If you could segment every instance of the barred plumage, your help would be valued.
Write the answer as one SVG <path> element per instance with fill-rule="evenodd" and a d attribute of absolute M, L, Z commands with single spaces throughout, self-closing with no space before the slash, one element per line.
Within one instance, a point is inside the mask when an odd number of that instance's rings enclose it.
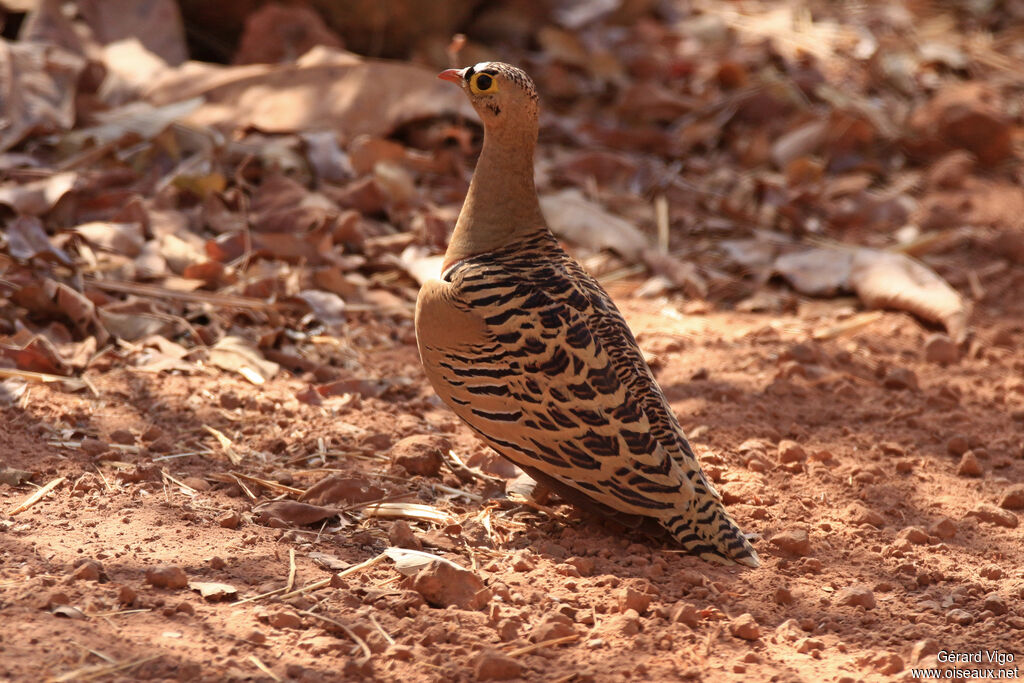
<path fill-rule="evenodd" d="M 440 397 L 492 448 L 540 479 L 618 512 L 658 520 L 685 549 L 706 559 L 758 566 L 757 554 L 724 509 L 717 492 L 703 474 L 677 420 L 644 359 L 623 317 L 602 287 L 565 253 L 540 218 L 532 178 L 532 154 L 536 133 L 536 111 L 528 113 L 533 87 L 523 88 L 517 79 L 505 78 L 500 101 L 474 102 L 485 121 L 485 144 L 469 194 L 451 242 L 442 279 L 425 283 L 418 300 L 416 324 L 420 354 L 428 377 Z M 512 136 L 494 130 L 515 125 L 527 127 L 524 146 L 531 163 L 525 166 Z M 531 170 L 530 178 L 505 178 L 489 169 L 505 156 L 511 167 Z M 500 192 L 505 215 L 488 211 L 492 194 Z M 484 69 L 478 66 L 454 73 L 463 81 Z M 498 79 L 513 67 L 490 68 Z M 510 205 L 509 196 L 523 205 Z"/>

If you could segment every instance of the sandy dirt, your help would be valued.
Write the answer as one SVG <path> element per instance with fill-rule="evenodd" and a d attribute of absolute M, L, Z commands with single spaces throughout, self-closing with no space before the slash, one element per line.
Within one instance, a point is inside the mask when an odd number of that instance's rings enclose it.
<path fill-rule="evenodd" d="M 737 313 L 630 295 L 637 282 L 619 281 L 612 288 L 706 468 L 744 529 L 756 533 L 763 566 L 756 570 L 714 566 L 585 516 L 553 499 L 540 509 L 497 499 L 494 485 L 426 462 L 428 475 L 412 475 L 394 461 L 405 437 L 431 434 L 472 466 L 507 472 L 440 404 L 422 377 L 409 318 L 358 317 L 325 353 L 342 354 L 356 377 L 387 380 L 387 392 L 342 393 L 314 406 L 296 399 L 309 385 L 303 378 L 273 380 L 260 388 L 215 369 L 186 373 L 144 373 L 113 357 L 86 372 L 97 394 L 33 386 L 0 418 L 0 449 L 5 465 L 64 482 L 24 512 L 9 513 L 36 490 L 32 485 L 0 485 L 0 680 L 464 680 L 512 678 L 539 681 L 707 680 L 838 681 L 911 680 L 916 667 L 1000 668 L 994 663 L 937 664 L 941 651 L 1024 659 L 1024 535 L 1018 521 L 1024 475 L 1024 278 L 1011 271 L 988 282 L 989 296 L 978 304 L 976 336 L 964 358 L 947 366 L 927 361 L 921 351 L 929 331 L 904 313 L 883 313 L 830 339 L 813 340 L 852 318 L 849 302 L 798 301 L 790 314 Z M 374 488 L 363 493 L 432 505 L 453 517 L 451 525 L 363 517 L 362 507 L 305 527 L 286 528 L 253 508 L 275 497 L 297 498 L 285 488 L 270 489 L 247 476 L 302 490 L 333 473 Z M 469 569 L 487 586 L 478 609 L 432 607 L 388 558 L 285 600 L 264 593 L 323 582 L 342 569 L 376 557 L 396 540 L 447 556 Z M 182 581 L 228 583 L 238 594 L 205 598 Z M 237 465 L 205 428 L 212 427 L 229 439 Z M 481 498 L 451 495 L 454 488 Z"/>

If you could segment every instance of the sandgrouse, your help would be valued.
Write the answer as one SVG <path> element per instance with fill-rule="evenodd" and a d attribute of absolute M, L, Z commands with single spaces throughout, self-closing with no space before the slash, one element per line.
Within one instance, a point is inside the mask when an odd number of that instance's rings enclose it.
<path fill-rule="evenodd" d="M 649 369 L 626 322 L 606 292 L 560 246 L 545 223 L 535 188 L 533 158 L 538 132 L 538 96 L 532 80 L 519 68 L 495 61 L 440 73 L 439 77 L 461 86 L 484 123 L 484 143 L 470 187 L 444 258 L 441 279 L 426 282 L 418 295 L 415 324 L 420 355 L 427 376 L 439 396 L 491 447 L 538 480 L 578 503 L 589 503 L 622 518 L 656 520 L 685 550 L 711 561 L 759 566 L 757 553 L 724 508 L 718 493 L 706 478 L 668 402 Z"/>

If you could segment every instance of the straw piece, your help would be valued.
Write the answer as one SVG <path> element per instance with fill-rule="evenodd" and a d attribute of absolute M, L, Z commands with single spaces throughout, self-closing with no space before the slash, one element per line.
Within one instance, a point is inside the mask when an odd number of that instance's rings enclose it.
<path fill-rule="evenodd" d="M 65 481 L 65 477 L 61 476 L 51 481 L 42 487 L 17 506 L 11 509 L 7 514 L 13 516 L 31 507 L 51 491 Z"/>

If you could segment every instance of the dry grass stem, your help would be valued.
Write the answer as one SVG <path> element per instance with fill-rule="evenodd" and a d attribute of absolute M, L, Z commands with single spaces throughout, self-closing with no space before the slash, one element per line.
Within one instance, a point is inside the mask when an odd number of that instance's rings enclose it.
<path fill-rule="evenodd" d="M 284 680 L 274 672 L 257 657 L 251 654 L 248 658 L 259 670 L 270 677 L 275 681 L 280 683 Z"/>
<path fill-rule="evenodd" d="M 363 639 L 362 639 L 346 625 L 334 619 L 309 611 L 301 611 L 300 614 L 320 620 L 337 627 L 344 631 L 360 648 L 364 654 L 365 660 L 369 660 L 372 656 L 372 652 Z"/>
<path fill-rule="evenodd" d="M 7 514 L 13 516 L 30 508 L 51 491 L 65 481 L 65 477 L 61 476 L 51 481 L 39 489 L 20 504 L 11 509 Z"/>
<path fill-rule="evenodd" d="M 555 646 L 576 641 L 580 639 L 579 633 L 548 640 L 507 651 L 507 655 L 511 657 L 516 657 L 531 653 L 549 646 Z"/>

